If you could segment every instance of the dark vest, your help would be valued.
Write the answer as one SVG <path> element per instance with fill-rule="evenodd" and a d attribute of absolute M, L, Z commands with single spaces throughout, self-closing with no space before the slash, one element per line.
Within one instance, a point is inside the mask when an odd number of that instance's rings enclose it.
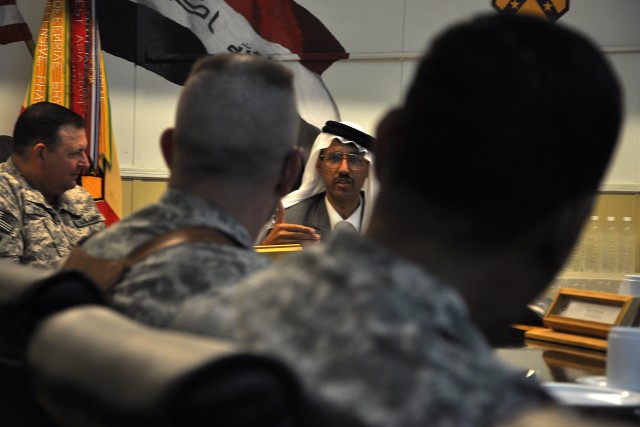
<path fill-rule="evenodd" d="M 329 237 L 332 231 L 327 211 L 325 199 L 325 191 L 304 200 L 286 209 L 284 219 L 285 223 L 298 224 L 314 228 L 318 234 L 320 234 L 322 240 Z"/>

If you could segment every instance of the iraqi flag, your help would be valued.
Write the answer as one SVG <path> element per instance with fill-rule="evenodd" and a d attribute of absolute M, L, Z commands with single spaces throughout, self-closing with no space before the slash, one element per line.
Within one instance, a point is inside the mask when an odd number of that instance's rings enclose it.
<path fill-rule="evenodd" d="M 348 56 L 341 44 L 315 16 L 292 0 L 200 0 L 196 2 L 183 0 L 103 0 L 98 3 L 98 14 L 104 51 L 123 58 L 152 71 L 179 85 L 183 84 L 194 61 L 200 56 L 227 52 L 253 54 L 280 60 L 294 72 L 298 106 L 302 119 L 320 129 L 327 120 L 340 120 L 339 111 L 320 75 L 333 63 Z"/>
<path fill-rule="evenodd" d="M 29 29 L 16 5 L 16 0 L 0 0 L 0 44 L 7 44 L 15 42 L 32 40 L 32 35 Z"/>

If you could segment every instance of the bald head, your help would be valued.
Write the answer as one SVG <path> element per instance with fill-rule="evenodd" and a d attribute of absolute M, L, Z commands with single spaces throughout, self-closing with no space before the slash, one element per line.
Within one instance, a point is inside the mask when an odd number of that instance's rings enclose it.
<path fill-rule="evenodd" d="M 172 165 L 172 181 L 182 187 L 210 181 L 239 182 L 261 182 L 275 177 L 281 169 L 287 155 L 295 144 L 299 123 L 293 91 L 292 74 L 285 68 L 276 62 L 254 56 L 233 54 L 207 57 L 197 62 L 190 73 L 179 101 L 175 130 L 175 155 Z"/>

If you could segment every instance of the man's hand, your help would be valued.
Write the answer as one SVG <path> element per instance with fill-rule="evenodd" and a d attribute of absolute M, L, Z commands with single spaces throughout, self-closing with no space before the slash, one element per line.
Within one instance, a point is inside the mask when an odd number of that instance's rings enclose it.
<path fill-rule="evenodd" d="M 292 244 L 308 245 L 320 242 L 320 235 L 316 233 L 314 228 L 296 224 L 289 224 L 284 222 L 284 208 L 281 203 L 276 212 L 276 216 L 274 226 L 268 235 L 262 240 L 261 245 Z"/>

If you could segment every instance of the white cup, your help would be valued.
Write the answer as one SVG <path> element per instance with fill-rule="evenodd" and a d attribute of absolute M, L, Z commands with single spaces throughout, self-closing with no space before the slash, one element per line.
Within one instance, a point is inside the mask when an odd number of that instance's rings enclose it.
<path fill-rule="evenodd" d="M 624 281 L 620 285 L 619 294 L 635 296 L 640 296 L 640 275 L 636 274 L 630 274 L 626 275 Z"/>
<path fill-rule="evenodd" d="M 610 387 L 631 390 L 640 391 L 640 328 L 636 327 L 612 327 L 608 336 L 608 350 L 606 366 L 607 385 Z"/>

